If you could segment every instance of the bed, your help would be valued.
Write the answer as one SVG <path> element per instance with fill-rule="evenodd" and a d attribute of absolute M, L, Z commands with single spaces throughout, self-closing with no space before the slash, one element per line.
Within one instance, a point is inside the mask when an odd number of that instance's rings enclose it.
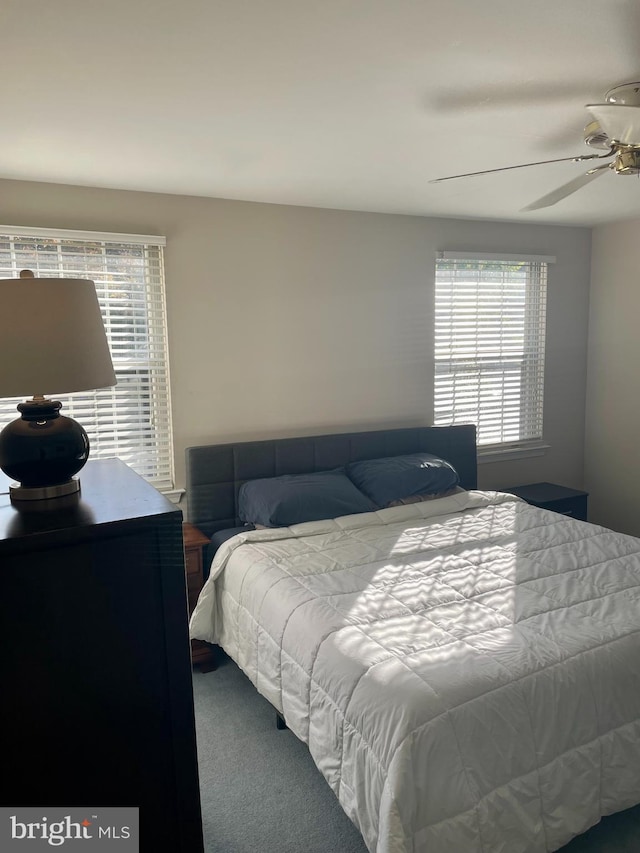
<path fill-rule="evenodd" d="M 468 426 L 342 434 L 189 448 L 186 455 L 190 519 L 217 542 L 211 571 L 191 620 L 191 637 L 221 644 L 302 740 L 372 853 L 539 853 L 556 850 L 606 815 L 640 803 L 640 540 L 528 505 L 514 495 L 476 490 L 475 429 Z M 339 470 L 419 453 L 442 457 L 458 472 L 459 485 L 433 497 L 335 517 L 255 530 L 244 525 L 238 511 L 244 483 Z"/>

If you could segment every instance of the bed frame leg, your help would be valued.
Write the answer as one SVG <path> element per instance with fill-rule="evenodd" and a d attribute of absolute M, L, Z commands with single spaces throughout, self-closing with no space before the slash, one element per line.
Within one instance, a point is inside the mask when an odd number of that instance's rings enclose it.
<path fill-rule="evenodd" d="M 279 712 L 276 712 L 276 728 L 279 730 L 284 730 L 288 728 L 284 719 Z"/>

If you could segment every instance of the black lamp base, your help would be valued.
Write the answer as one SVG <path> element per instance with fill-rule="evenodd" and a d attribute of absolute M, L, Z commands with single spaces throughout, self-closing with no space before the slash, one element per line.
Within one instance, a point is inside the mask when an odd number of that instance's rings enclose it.
<path fill-rule="evenodd" d="M 11 501 L 18 505 L 23 502 L 45 500 L 63 497 L 78 492 L 80 487 L 79 480 L 73 476 L 85 465 L 89 455 L 89 440 L 83 427 L 73 419 L 60 415 L 61 402 L 40 398 L 36 399 L 17 405 L 22 417 L 8 424 L 0 433 L 0 468 L 11 478 L 17 481 L 10 489 Z"/>

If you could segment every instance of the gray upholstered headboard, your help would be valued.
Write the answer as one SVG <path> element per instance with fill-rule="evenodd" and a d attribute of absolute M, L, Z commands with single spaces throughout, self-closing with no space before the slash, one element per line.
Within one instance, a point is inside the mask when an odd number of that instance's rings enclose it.
<path fill-rule="evenodd" d="M 189 520 L 207 535 L 242 524 L 237 515 L 237 497 L 240 486 L 247 480 L 290 474 L 308 473 L 341 467 L 352 461 L 398 455 L 420 451 L 433 453 L 447 459 L 458 471 L 462 487 L 466 489 L 477 488 L 476 428 L 473 424 L 444 427 L 421 427 L 279 439 L 190 447 L 186 451 L 187 485 Z"/>

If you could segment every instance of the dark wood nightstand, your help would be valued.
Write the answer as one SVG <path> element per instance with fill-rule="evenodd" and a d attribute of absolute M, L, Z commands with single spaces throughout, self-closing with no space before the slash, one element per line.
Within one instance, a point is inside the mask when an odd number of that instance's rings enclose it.
<path fill-rule="evenodd" d="M 520 497 L 528 503 L 541 508 L 551 510 L 581 520 L 587 521 L 587 505 L 588 493 L 583 491 L 547 482 L 542 482 L 506 488 L 502 490 Z"/>
<path fill-rule="evenodd" d="M 187 580 L 188 598 L 188 606 L 189 616 L 194 611 L 199 595 L 204 583 L 203 564 L 203 548 L 211 541 L 199 529 L 189 522 L 183 522 L 183 535 L 185 554 L 185 567 Z M 209 671 L 215 668 L 215 661 L 213 649 L 209 644 L 198 640 L 191 640 L 191 656 L 193 665 L 198 665 L 202 671 Z"/>

